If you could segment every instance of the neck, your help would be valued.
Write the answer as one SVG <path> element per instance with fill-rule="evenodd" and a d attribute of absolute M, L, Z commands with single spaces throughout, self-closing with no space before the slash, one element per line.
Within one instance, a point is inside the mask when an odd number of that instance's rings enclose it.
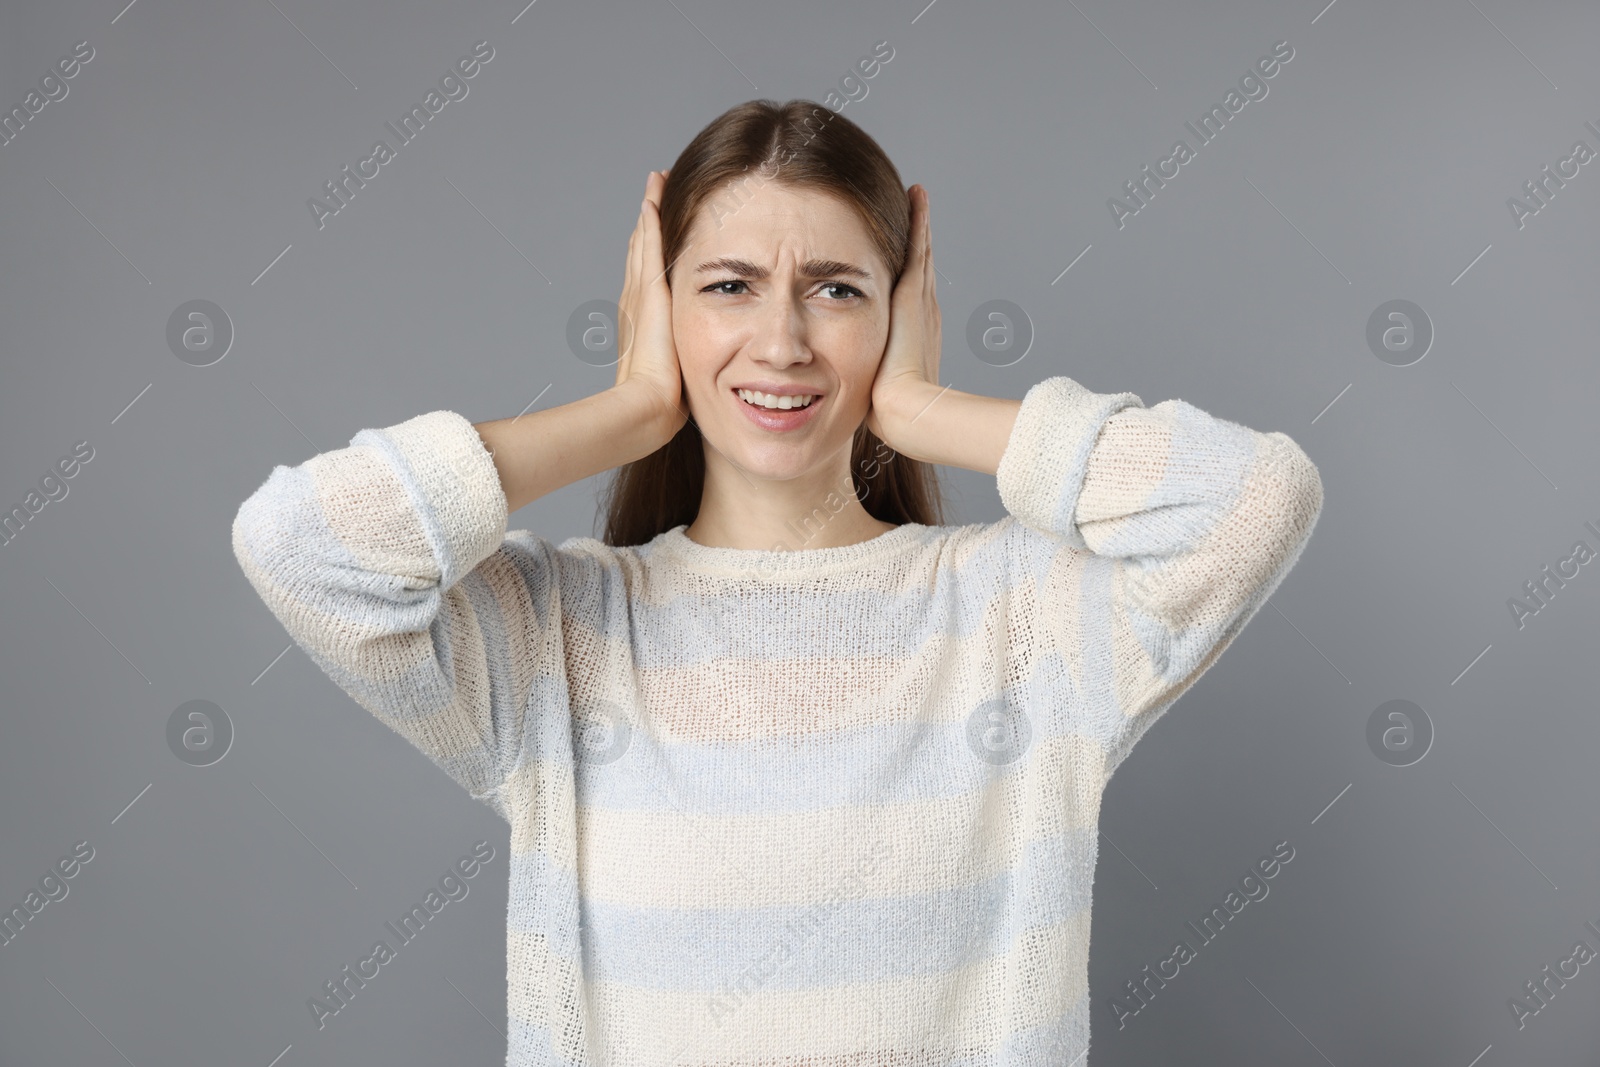
<path fill-rule="evenodd" d="M 836 462 L 791 479 L 767 479 L 737 468 L 713 449 L 707 448 L 705 482 L 698 514 L 684 532 L 692 541 L 709 547 L 785 551 L 846 546 L 872 539 L 896 527 L 871 516 L 856 497 L 851 477 L 848 444 Z"/>

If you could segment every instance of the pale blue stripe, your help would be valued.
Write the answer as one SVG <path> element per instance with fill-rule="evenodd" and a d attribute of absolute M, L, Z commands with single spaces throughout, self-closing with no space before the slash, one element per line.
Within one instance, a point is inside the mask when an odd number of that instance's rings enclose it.
<path fill-rule="evenodd" d="M 1051 691 L 1041 671 L 1028 683 L 1002 694 L 1014 717 L 1023 707 L 1032 734 L 1028 744 L 1011 763 L 986 763 L 968 743 L 967 723 L 888 723 L 811 736 L 796 743 L 763 741 L 669 744 L 632 722 L 621 756 L 605 763 L 574 759 L 573 722 L 562 712 L 533 713 L 527 728 L 531 756 L 573 768 L 579 805 L 616 810 L 677 811 L 692 814 L 754 814 L 814 811 L 844 803 L 870 805 L 913 802 L 960 795 L 1031 765 L 1042 741 L 1076 732 L 1098 740 L 1115 720 Z"/>

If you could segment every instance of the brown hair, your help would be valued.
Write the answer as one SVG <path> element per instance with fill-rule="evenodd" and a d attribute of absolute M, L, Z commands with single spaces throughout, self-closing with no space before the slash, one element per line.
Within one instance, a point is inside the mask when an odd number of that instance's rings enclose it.
<path fill-rule="evenodd" d="M 764 179 L 837 197 L 857 210 L 876 249 L 898 283 L 910 252 L 910 204 L 897 170 L 879 145 L 854 122 L 809 100 L 776 101 L 761 99 L 738 104 L 701 129 L 672 164 L 661 202 L 662 250 L 668 278 L 703 203 L 727 193 L 729 184 L 749 180 L 757 170 Z M 692 417 L 662 449 L 616 469 L 603 498 L 606 515 L 604 542 L 614 547 L 643 544 L 676 526 L 694 522 L 700 503 L 705 479 L 704 441 Z M 852 442 L 851 475 L 855 493 L 870 516 L 892 524 L 942 525 L 943 502 L 935 466 L 897 455 L 862 422 Z M 729 210 L 725 201 L 712 205 L 713 212 Z"/>

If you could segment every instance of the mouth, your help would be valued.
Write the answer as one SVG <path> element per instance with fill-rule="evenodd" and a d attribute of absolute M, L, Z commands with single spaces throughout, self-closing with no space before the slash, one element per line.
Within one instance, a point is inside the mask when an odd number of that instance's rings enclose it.
<path fill-rule="evenodd" d="M 734 389 L 729 391 L 733 400 L 742 410 L 747 418 L 756 425 L 771 431 L 787 431 L 796 429 L 810 422 L 825 398 L 820 395 L 775 395 L 747 389 Z"/>

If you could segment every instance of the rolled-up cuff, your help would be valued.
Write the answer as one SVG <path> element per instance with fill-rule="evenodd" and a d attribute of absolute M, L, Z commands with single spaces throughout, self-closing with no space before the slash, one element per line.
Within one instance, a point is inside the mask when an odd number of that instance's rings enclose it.
<path fill-rule="evenodd" d="M 1144 407 L 1140 398 L 1131 392 L 1095 393 L 1065 375 L 1040 380 L 1025 394 L 1007 445 L 997 469 L 997 488 L 1004 508 L 1026 526 L 1081 549 L 1088 548 L 1076 526 L 1075 511 L 1086 473 L 1088 460 L 1102 426 L 1111 415 L 1130 406 Z"/>
<path fill-rule="evenodd" d="M 440 409 L 382 429 L 363 429 L 351 439 L 350 445 L 374 447 L 384 454 L 395 468 L 417 510 L 441 571 L 440 586 L 447 589 L 500 546 L 508 527 L 508 506 L 494 461 L 473 425 L 462 414 Z"/>

